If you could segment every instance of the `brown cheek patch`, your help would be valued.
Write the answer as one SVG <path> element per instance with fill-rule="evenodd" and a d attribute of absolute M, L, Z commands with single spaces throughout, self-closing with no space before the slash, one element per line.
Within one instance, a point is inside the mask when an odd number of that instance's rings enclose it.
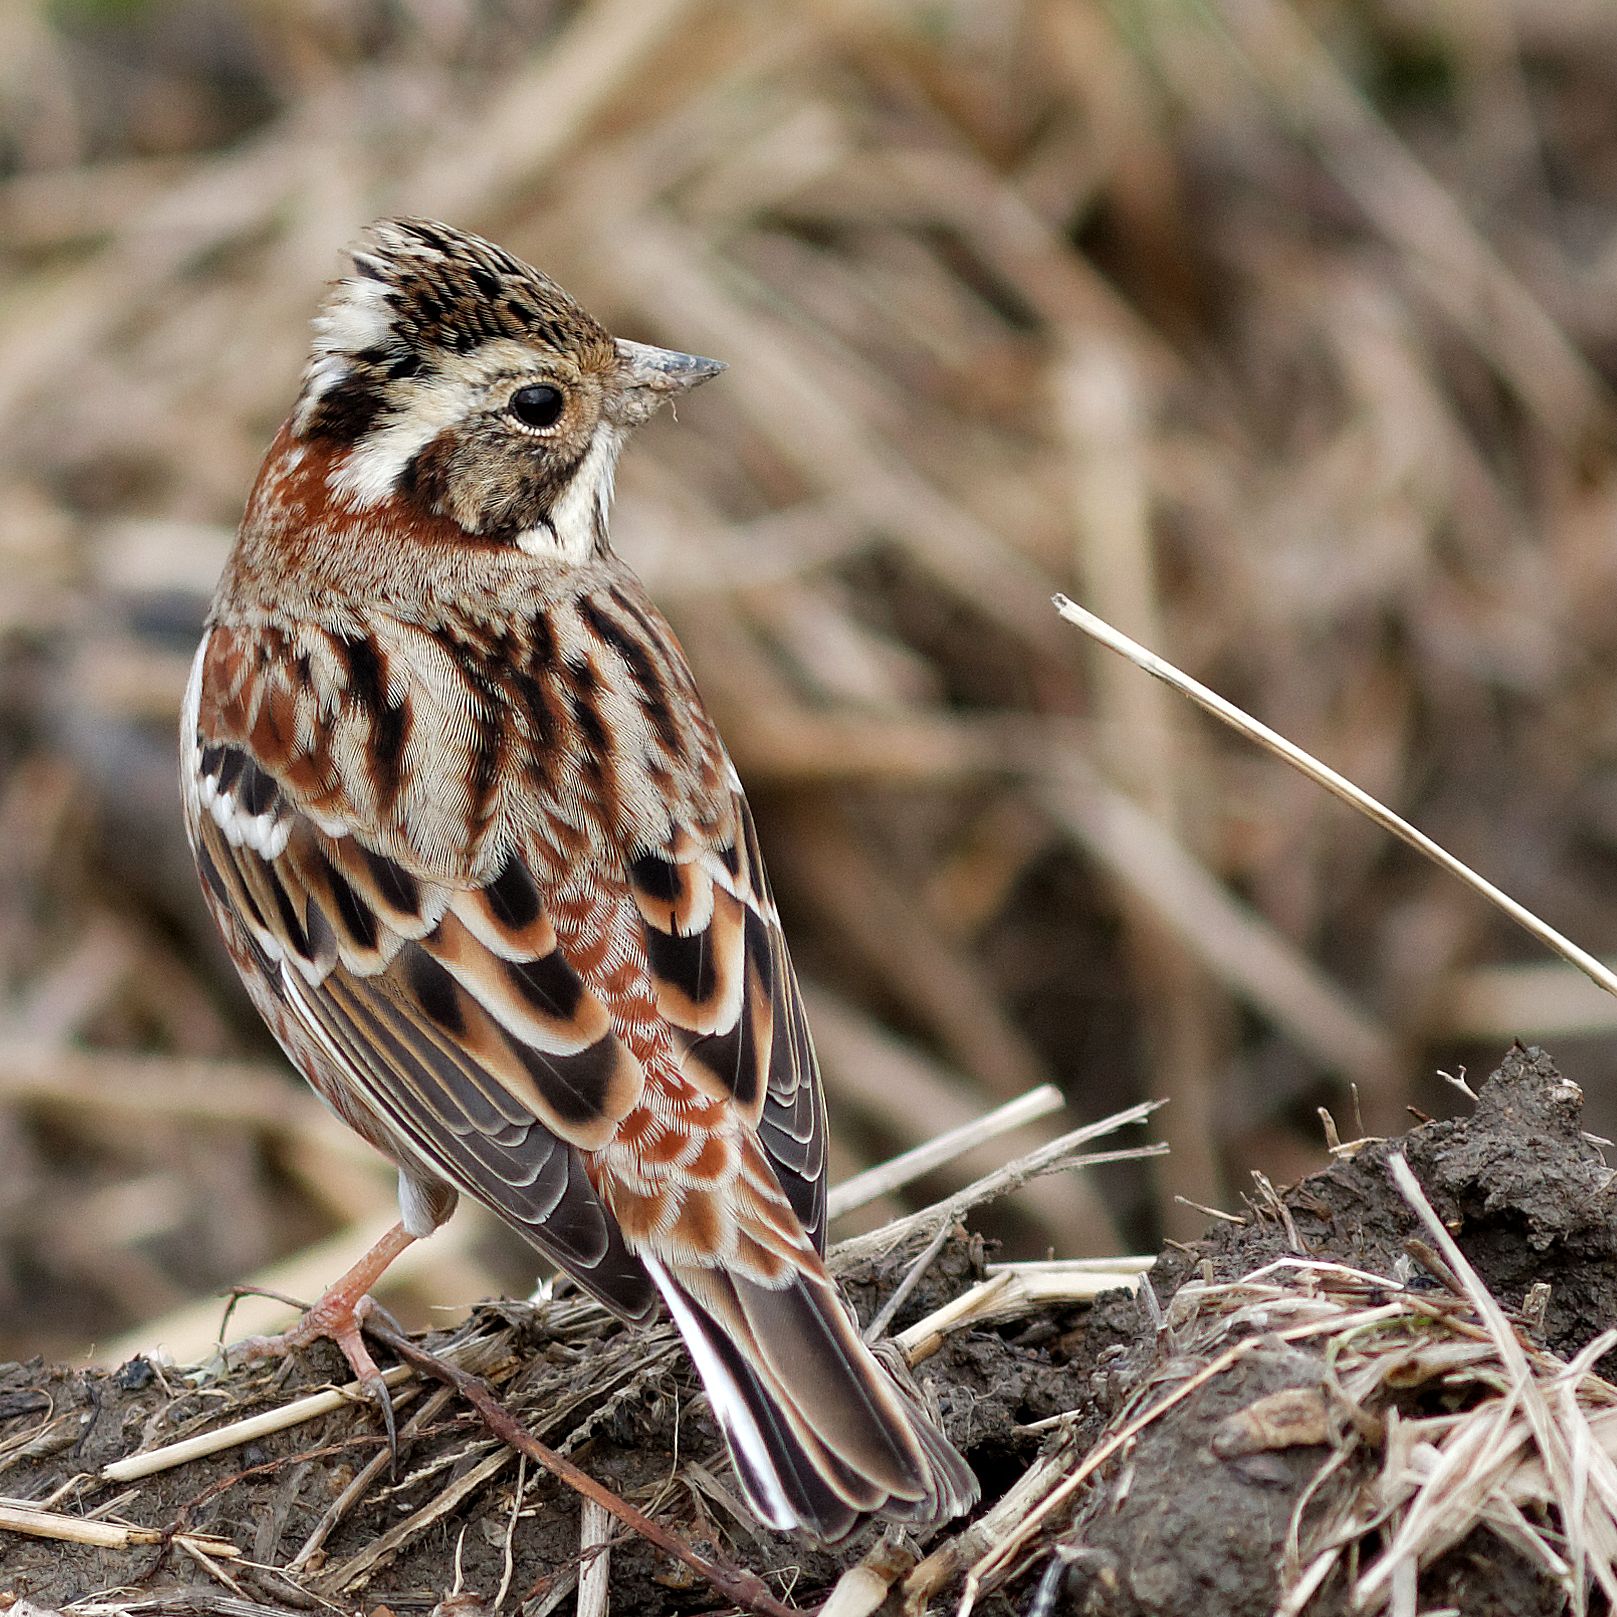
<path fill-rule="evenodd" d="M 399 492 L 436 516 L 447 513 L 454 441 L 451 433 L 443 432 L 428 442 L 406 465 L 399 481 Z"/>

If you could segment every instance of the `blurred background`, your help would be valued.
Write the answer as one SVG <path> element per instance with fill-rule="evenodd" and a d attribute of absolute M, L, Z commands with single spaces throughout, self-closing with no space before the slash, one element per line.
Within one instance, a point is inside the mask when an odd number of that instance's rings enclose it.
<path fill-rule="evenodd" d="M 956 1180 L 1077 1121 L 1155 1096 L 1172 1157 L 1027 1193 L 991 1227 L 1022 1255 L 1147 1249 L 1237 1202 L 1253 1168 L 1285 1181 L 1323 1162 L 1322 1105 L 1346 1138 L 1459 1104 L 1437 1070 L 1484 1072 L 1513 1036 L 1543 1040 L 1589 1095 L 1591 1128 L 1617 1131 L 1617 1007 L 1412 853 L 1057 620 L 1048 597 L 1065 590 L 1350 774 L 1591 950 L 1617 952 L 1617 10 L 1606 0 L 1197 0 L 56 0 L 0 10 L 0 1356 L 199 1352 L 219 1326 L 219 1289 L 246 1278 L 312 1296 L 392 1217 L 392 1179 L 305 1094 L 250 1011 L 203 914 L 181 831 L 172 737 L 190 654 L 255 466 L 295 392 L 311 316 L 344 242 L 380 212 L 428 213 L 484 233 L 554 274 L 618 333 L 724 357 L 731 371 L 635 442 L 621 472 L 615 540 L 676 623 L 749 788 L 815 1019 L 844 1175 L 1050 1079 L 1070 1107 L 953 1169 Z M 533 1259 L 468 1210 L 405 1262 L 392 1299 L 410 1314 L 533 1283 Z"/>

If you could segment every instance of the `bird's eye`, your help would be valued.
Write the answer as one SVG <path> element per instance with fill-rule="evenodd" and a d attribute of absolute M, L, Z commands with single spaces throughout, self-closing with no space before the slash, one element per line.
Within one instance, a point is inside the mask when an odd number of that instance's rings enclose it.
<path fill-rule="evenodd" d="M 564 395 L 556 387 L 545 384 L 531 384 L 519 388 L 511 397 L 508 408 L 513 416 L 524 425 L 534 428 L 546 428 L 558 421 L 564 406 Z"/>

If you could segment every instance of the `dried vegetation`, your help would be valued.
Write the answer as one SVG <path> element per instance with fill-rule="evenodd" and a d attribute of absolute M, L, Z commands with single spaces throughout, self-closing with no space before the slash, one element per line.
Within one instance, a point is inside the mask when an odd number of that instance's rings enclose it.
<path fill-rule="evenodd" d="M 0 36 L 0 1356 L 206 1352 L 228 1282 L 310 1296 L 390 1217 L 391 1181 L 286 1078 L 206 932 L 179 830 L 170 736 L 194 633 L 253 469 L 294 388 L 310 312 L 343 240 L 380 211 L 441 213 L 548 267 L 618 331 L 724 356 L 732 371 L 637 443 L 622 472 L 617 540 L 674 617 L 755 799 L 826 1064 L 844 1177 L 1050 1079 L 1084 1117 L 1164 1095 L 1162 1162 L 1031 1184 L 987 1225 L 1017 1255 L 1098 1256 L 1193 1233 L 1253 1164 L 1286 1181 L 1318 1161 L 1317 1103 L 1392 1133 L 1430 1068 L 1486 1059 L 1508 1035 L 1548 1034 L 1591 1075 L 1610 1057 L 1614 1005 L 1410 854 L 1071 633 L 1047 604 L 1058 588 L 1093 607 L 1328 759 L 1595 951 L 1617 952 L 1614 593 L 1617 588 L 1617 14 L 1600 0 L 1216 0 L 1206 5 L 1076 0 L 415 0 L 347 5 L 65 0 L 6 9 Z M 530 1284 L 528 1258 L 467 1212 L 405 1260 L 390 1298 L 406 1319 Z M 1014 1132 L 926 1181 L 932 1198 L 1069 1126 L 1034 1105 Z M 1305 1307 L 1361 1308 L 1354 1281 L 1313 1276 Z M 892 1189 L 838 1229 L 878 1228 L 907 1205 Z M 1201 1303 L 1203 1322 L 1254 1302 L 1240 1290 Z M 1617 1106 L 1592 1091 L 1590 1128 L 1613 1132 Z"/>

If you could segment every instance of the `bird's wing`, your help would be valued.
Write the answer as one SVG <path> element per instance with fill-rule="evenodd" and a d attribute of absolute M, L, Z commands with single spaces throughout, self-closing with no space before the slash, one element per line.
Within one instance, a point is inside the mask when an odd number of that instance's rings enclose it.
<path fill-rule="evenodd" d="M 246 939 L 262 980 L 321 1051 L 344 1086 L 422 1166 L 501 1214 L 612 1306 L 639 1316 L 651 1307 L 651 1286 L 585 1168 L 639 1101 L 646 1081 L 642 1058 L 666 1047 L 695 1087 L 727 1098 L 756 1128 L 762 1151 L 800 1221 L 824 1244 L 824 1123 L 813 1053 L 747 807 L 727 763 L 722 802 L 593 873 L 594 901 L 584 921 L 553 846 L 525 836 L 481 882 L 434 880 L 402 839 L 371 815 L 336 813 L 328 783 L 342 773 L 340 712 L 313 726 L 270 692 L 250 701 L 194 702 L 188 750 L 193 831 L 203 881 L 228 930 Z M 242 663 L 245 655 L 218 629 L 198 662 Z M 297 683 L 284 655 L 256 678 Z M 227 689 L 242 676 L 225 665 L 216 671 Z M 600 915 L 614 916 L 604 937 L 590 933 Z"/>
<path fill-rule="evenodd" d="M 739 785 L 732 783 L 722 840 L 711 829 L 681 823 L 660 847 L 629 859 L 625 872 L 641 925 L 641 941 L 660 1013 L 683 1057 L 683 1073 L 700 1087 L 727 1095 L 755 1128 L 766 1156 L 797 1216 L 820 1251 L 824 1250 L 826 1181 L 824 1107 L 816 1060 L 797 983 L 761 859 L 751 814 Z"/>
<path fill-rule="evenodd" d="M 600 877 L 610 887 L 622 880 L 634 900 L 624 941 L 650 975 L 660 1016 L 690 1082 L 727 1098 L 754 1128 L 766 1161 L 817 1251 L 825 1248 L 826 1128 L 822 1085 L 804 1010 L 748 803 L 726 749 L 710 720 L 673 631 L 629 574 L 619 573 L 576 601 L 576 638 L 559 637 L 560 664 L 567 672 L 566 706 L 581 730 L 612 743 L 612 778 L 599 791 L 615 824 L 612 865 Z M 655 806 L 636 801 L 649 781 Z"/>
<path fill-rule="evenodd" d="M 518 865 L 486 888 L 456 891 L 422 882 L 351 837 L 329 837 L 296 811 L 284 819 L 285 842 L 271 853 L 238 841 L 210 814 L 199 823 L 198 862 L 211 897 L 245 937 L 271 990 L 318 1045 L 355 1098 L 428 1170 L 498 1212 L 610 1305 L 639 1318 L 649 1311 L 653 1293 L 586 1172 L 582 1155 L 604 1144 L 641 1095 L 641 1066 L 611 1030 L 607 1010 L 567 965 Z M 226 748 L 215 756 L 227 773 L 235 762 Z"/>
<path fill-rule="evenodd" d="M 368 837 L 301 806 L 284 758 L 261 725 L 232 725 L 228 705 L 192 702 L 186 741 L 188 818 L 206 895 L 267 991 L 324 1058 L 324 1074 L 305 1074 L 343 1112 L 373 1118 L 406 1167 L 420 1166 L 498 1212 L 614 1309 L 637 1318 L 653 1310 L 655 1291 L 586 1173 L 585 1156 L 605 1143 L 641 1096 L 641 1066 L 614 1032 L 604 1001 L 588 990 L 561 952 L 533 881 L 516 856 L 479 886 L 432 880 Z"/>

